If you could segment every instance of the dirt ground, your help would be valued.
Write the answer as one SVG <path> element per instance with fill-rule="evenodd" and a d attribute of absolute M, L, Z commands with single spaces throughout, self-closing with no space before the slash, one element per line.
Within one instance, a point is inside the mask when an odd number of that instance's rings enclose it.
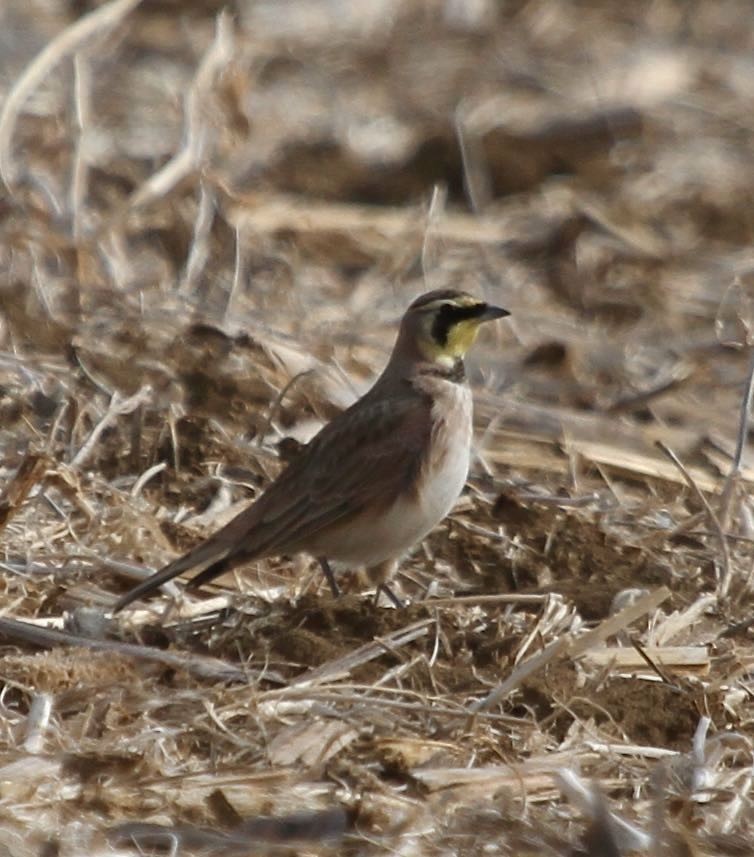
<path fill-rule="evenodd" d="M 754 368 L 754 123 L 754 17 L 748 2 L 495 2 L 488 0 L 267 0 L 235 2 L 8 0 L 0 15 L 0 854 L 48 857 L 141 853 L 413 855 L 741 855 L 754 853 L 754 502 L 754 466 L 748 417 Z M 428 288 L 462 287 L 510 309 L 512 317 L 484 334 L 467 363 L 476 399 L 475 464 L 458 507 L 405 562 L 394 585 L 406 606 L 377 602 L 359 570 L 344 574 L 338 600 L 307 557 L 265 559 L 188 595 L 180 585 L 113 618 L 109 608 L 135 581 L 211 533 L 257 495 L 319 427 L 366 390 L 389 354 L 398 318 L 412 298 Z"/>

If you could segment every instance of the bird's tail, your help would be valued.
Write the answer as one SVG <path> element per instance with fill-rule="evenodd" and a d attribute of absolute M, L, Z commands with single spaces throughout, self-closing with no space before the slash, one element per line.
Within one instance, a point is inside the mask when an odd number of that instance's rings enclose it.
<path fill-rule="evenodd" d="M 229 561 L 234 548 L 227 540 L 212 537 L 159 570 L 125 594 L 116 602 L 112 610 L 113 614 L 118 612 L 136 600 L 150 593 L 182 573 L 192 571 L 197 572 L 189 585 L 197 586 L 223 573 L 230 564 Z"/>

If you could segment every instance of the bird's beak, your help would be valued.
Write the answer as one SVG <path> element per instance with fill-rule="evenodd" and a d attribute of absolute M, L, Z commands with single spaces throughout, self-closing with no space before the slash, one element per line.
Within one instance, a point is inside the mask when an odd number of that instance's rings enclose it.
<path fill-rule="evenodd" d="M 478 322 L 484 322 L 506 317 L 510 315 L 510 312 L 502 308 L 484 303 L 483 307 L 477 317 Z"/>

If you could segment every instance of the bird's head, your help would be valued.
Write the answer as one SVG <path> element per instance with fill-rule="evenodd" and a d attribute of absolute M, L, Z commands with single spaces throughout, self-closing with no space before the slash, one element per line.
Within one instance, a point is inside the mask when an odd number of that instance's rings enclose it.
<path fill-rule="evenodd" d="M 410 305 L 402 321 L 399 341 L 406 347 L 412 345 L 421 358 L 447 368 L 453 367 L 466 353 L 475 341 L 480 325 L 488 321 L 508 316 L 509 312 L 480 300 L 465 292 L 453 290 L 435 290 L 420 296 Z"/>

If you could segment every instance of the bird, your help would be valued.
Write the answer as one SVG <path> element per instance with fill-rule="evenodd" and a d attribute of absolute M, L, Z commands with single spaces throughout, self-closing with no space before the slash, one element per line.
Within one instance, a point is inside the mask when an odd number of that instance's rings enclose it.
<path fill-rule="evenodd" d="M 181 574 L 194 573 L 187 586 L 193 589 L 240 565 L 267 557 L 305 553 L 318 558 L 334 596 L 339 592 L 332 567 L 363 567 L 378 596 L 382 590 L 397 606 L 401 604 L 388 585 L 402 558 L 448 514 L 465 486 L 471 459 L 473 403 L 463 360 L 483 323 L 508 316 L 510 312 L 455 289 L 436 289 L 414 299 L 402 317 L 392 353 L 381 375 L 364 395 L 326 424 L 252 503 L 211 536 L 152 575 L 119 598 L 112 609 L 114 614 Z"/>

